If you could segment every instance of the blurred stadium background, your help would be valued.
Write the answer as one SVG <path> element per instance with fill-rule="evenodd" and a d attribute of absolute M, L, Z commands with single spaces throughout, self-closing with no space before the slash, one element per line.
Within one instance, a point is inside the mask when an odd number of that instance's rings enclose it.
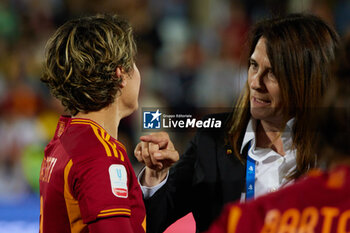
<path fill-rule="evenodd" d="M 63 109 L 58 102 L 51 97 L 46 87 L 40 83 L 41 67 L 44 57 L 45 43 L 56 28 L 70 18 L 102 12 L 117 13 L 129 20 L 135 29 L 138 47 L 137 64 L 141 73 L 142 79 L 140 98 L 140 107 L 158 107 L 185 108 L 209 107 L 216 108 L 232 106 L 234 101 L 243 85 L 246 77 L 245 70 L 246 60 L 243 55 L 246 34 L 252 24 L 261 18 L 277 14 L 282 15 L 293 12 L 308 12 L 318 15 L 335 26 L 341 35 L 350 34 L 350 0 L 208 0 L 0 0 L 0 233 L 29 233 L 38 232 L 39 209 L 38 190 L 38 178 L 44 147 L 51 138 L 59 115 L 63 113 Z M 133 162 L 136 173 L 140 170 L 140 165 L 136 163 L 132 153 L 138 138 L 141 134 L 141 115 L 140 111 L 122 121 L 120 139 L 127 147 L 130 158 Z M 167 232 L 194 232 L 193 220 L 190 215 L 171 228 Z M 179 151 L 183 151 L 187 136 L 173 134 Z"/>

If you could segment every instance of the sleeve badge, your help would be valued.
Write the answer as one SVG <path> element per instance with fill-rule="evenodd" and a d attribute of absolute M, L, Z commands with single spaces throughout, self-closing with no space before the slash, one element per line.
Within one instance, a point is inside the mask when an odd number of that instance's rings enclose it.
<path fill-rule="evenodd" d="M 112 192 L 116 197 L 123 198 L 127 198 L 128 196 L 127 176 L 126 167 L 120 164 L 114 164 L 109 167 L 109 171 L 111 186 Z"/>

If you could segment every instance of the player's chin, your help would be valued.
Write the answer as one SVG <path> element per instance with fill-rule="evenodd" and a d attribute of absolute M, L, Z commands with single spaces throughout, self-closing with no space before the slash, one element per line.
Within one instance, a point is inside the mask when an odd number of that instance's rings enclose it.
<path fill-rule="evenodd" d="M 134 103 L 129 105 L 128 110 L 125 116 L 123 117 L 126 117 L 130 115 L 135 112 L 138 108 L 139 106 L 138 101 L 137 101 Z"/>
<path fill-rule="evenodd" d="M 134 105 L 133 111 L 131 112 L 134 112 L 138 109 L 139 105 L 138 101 L 137 100 Z"/>

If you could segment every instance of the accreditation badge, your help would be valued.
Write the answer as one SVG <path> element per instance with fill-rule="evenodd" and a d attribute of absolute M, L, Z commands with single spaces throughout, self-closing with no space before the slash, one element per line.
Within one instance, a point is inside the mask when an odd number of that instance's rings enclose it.
<path fill-rule="evenodd" d="M 109 167 L 109 172 L 111 184 L 111 188 L 114 195 L 120 198 L 127 198 L 128 196 L 127 176 L 127 174 L 125 166 L 120 164 L 114 164 Z"/>

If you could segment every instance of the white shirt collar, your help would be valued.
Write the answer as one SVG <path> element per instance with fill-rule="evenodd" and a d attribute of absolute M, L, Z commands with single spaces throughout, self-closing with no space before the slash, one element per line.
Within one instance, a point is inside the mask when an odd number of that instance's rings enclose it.
<path fill-rule="evenodd" d="M 257 121 L 255 119 L 251 118 L 250 119 L 247 126 L 243 140 L 240 151 L 241 155 L 243 152 L 243 150 L 248 143 L 255 138 L 256 124 Z"/>
<path fill-rule="evenodd" d="M 257 120 L 251 118 L 248 123 L 246 130 L 241 147 L 240 152 L 242 155 L 244 147 L 251 141 L 253 141 L 252 147 L 255 148 L 255 140 L 252 139 L 255 139 L 256 137 L 256 130 Z M 295 120 L 295 118 L 291 118 L 286 124 L 285 130 L 283 131 L 282 135 L 281 135 L 284 146 L 285 147 L 289 147 L 284 149 L 290 149 L 292 142 L 292 131 Z"/>

